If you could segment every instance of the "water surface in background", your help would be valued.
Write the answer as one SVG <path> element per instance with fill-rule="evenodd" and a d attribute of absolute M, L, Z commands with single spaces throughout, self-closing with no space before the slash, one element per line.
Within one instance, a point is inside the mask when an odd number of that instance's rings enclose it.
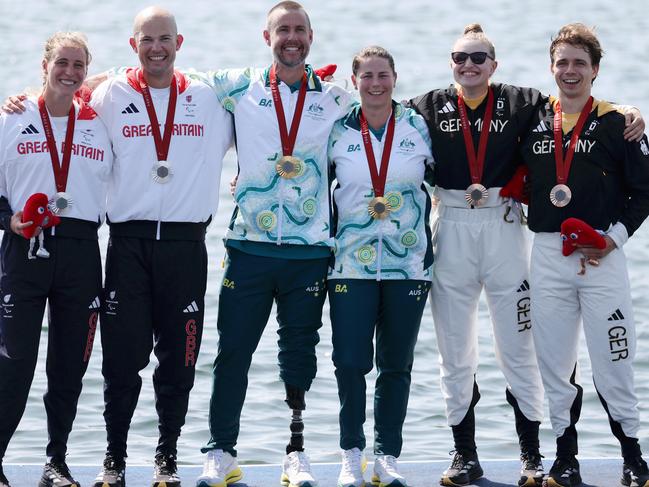
<path fill-rule="evenodd" d="M 338 63 L 338 80 L 348 79 L 352 55 L 365 45 L 378 44 L 393 52 L 399 76 L 396 99 L 414 96 L 451 82 L 448 60 L 451 45 L 467 23 L 480 22 L 496 46 L 500 66 L 493 79 L 554 92 L 547 51 L 551 37 L 562 24 L 577 20 L 597 27 L 606 54 L 594 90 L 594 96 L 637 105 L 649 118 L 649 26 L 645 1 L 608 2 L 603 0 L 579 1 L 514 2 L 509 0 L 440 2 L 419 0 L 327 1 L 304 0 L 314 28 L 314 42 L 309 60 L 316 65 Z M 88 34 L 93 56 L 91 73 L 137 62 L 127 43 L 134 14 L 148 3 L 138 0 L 75 1 L 67 0 L 0 0 L 0 30 L 3 40 L 0 50 L 0 97 L 40 83 L 40 63 L 44 39 L 56 30 L 82 30 Z M 269 64 L 270 54 L 261 34 L 271 1 L 232 1 L 185 0 L 159 2 L 174 11 L 185 39 L 176 65 L 204 69 Z M 288 436 L 289 412 L 283 401 L 283 389 L 276 366 L 276 320 L 272 319 L 254 358 L 238 447 L 241 461 L 277 463 L 281 458 Z M 201 463 L 200 447 L 207 439 L 207 415 L 211 384 L 211 364 L 217 348 L 216 315 L 223 249 L 221 241 L 233 204 L 225 185 L 237 171 L 233 152 L 225 158 L 220 210 L 207 235 L 210 263 L 205 332 L 187 422 L 179 442 L 179 456 L 182 463 Z M 452 445 L 439 388 L 436 343 L 430 313 L 426 311 L 416 352 L 409 411 L 404 431 L 403 460 L 445 459 Z M 505 383 L 495 363 L 487 308 L 483 300 L 479 309 L 481 363 L 477 377 L 483 397 L 477 407 L 477 441 L 483 458 L 512 458 L 518 455 L 512 410 L 504 400 Z M 306 423 L 306 445 L 313 461 L 338 461 L 337 393 L 332 364 L 328 312 L 325 308 L 321 342 L 318 348 L 319 373 L 307 400 Z M 642 418 L 641 439 L 649 434 L 649 284 L 649 231 L 645 224 L 626 245 L 636 313 L 638 342 L 636 383 Z M 84 385 L 77 418 L 69 443 L 70 463 L 100 464 L 105 446 L 99 335 Z M 43 332 L 41 355 L 25 415 L 5 457 L 5 462 L 43 462 L 46 437 L 44 412 L 41 398 L 45 389 L 44 356 L 47 340 Z M 589 365 L 583 343 L 581 355 L 584 404 L 579 428 L 581 456 L 617 456 L 619 451 L 591 382 Z M 155 358 L 143 374 L 144 384 L 129 436 L 129 463 L 151 463 L 158 434 L 151 379 Z M 548 423 L 542 425 L 542 451 L 552 457 L 554 442 Z M 365 429 L 371 445 L 372 422 L 370 418 Z M 108 233 L 101 229 L 101 246 L 105 249 Z M 373 389 L 373 374 L 369 375 L 368 392 Z M 368 417 L 372 418 L 370 394 Z"/>

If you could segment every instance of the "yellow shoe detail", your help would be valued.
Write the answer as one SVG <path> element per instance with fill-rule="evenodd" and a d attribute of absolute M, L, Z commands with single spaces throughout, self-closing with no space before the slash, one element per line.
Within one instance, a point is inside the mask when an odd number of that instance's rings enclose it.
<path fill-rule="evenodd" d="M 243 474 L 240 468 L 237 467 L 237 468 L 232 471 L 226 476 L 224 485 L 229 484 L 231 484 L 237 482 L 243 478 Z"/>
<path fill-rule="evenodd" d="M 440 484 L 445 486 L 454 487 L 461 487 L 461 485 L 459 484 L 457 484 L 451 481 L 449 477 L 442 477 L 440 481 Z"/>

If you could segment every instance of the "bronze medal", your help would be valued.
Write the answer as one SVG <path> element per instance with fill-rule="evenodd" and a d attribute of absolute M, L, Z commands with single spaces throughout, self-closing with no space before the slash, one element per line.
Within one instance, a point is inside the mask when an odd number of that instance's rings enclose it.
<path fill-rule="evenodd" d="M 594 99 L 591 95 L 582 109 L 580 115 L 571 135 L 567 153 L 564 159 L 563 148 L 562 111 L 560 101 L 557 101 L 554 107 L 553 125 L 554 141 L 554 150 L 556 174 L 556 180 L 557 184 L 551 189 L 549 197 L 552 204 L 557 207 L 565 207 L 570 203 L 572 196 L 571 190 L 567 185 L 568 178 L 575 150 L 580 134 L 592 108 Z"/>
<path fill-rule="evenodd" d="M 480 206 L 484 204 L 487 200 L 488 196 L 488 191 L 483 185 L 479 183 L 475 183 L 470 185 L 467 189 L 465 194 L 465 198 L 468 204 L 472 206 Z"/>
<path fill-rule="evenodd" d="M 565 207 L 570 203 L 572 196 L 571 190 L 567 185 L 563 184 L 557 184 L 551 189 L 549 197 L 553 205 L 557 207 Z"/>
<path fill-rule="evenodd" d="M 463 95 L 459 93 L 458 100 L 458 108 L 469 167 L 472 184 L 468 186 L 465 195 L 465 199 L 469 205 L 475 207 L 483 205 L 486 201 L 488 197 L 488 192 L 484 185 L 481 184 L 483 174 L 486 155 L 486 151 L 493 111 L 493 90 L 489 86 L 487 97 L 486 107 L 479 139 L 478 150 L 476 154 L 473 139 L 470 128 L 470 123 Z"/>

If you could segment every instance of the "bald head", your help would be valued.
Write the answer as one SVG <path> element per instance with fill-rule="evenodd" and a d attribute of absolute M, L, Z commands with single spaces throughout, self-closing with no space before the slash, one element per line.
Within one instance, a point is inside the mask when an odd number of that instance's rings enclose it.
<path fill-rule="evenodd" d="M 157 88 L 163 88 L 168 87 L 173 76 L 174 64 L 176 53 L 182 45 L 183 37 L 177 33 L 177 28 L 174 16 L 168 11 L 159 7 L 152 6 L 141 11 L 135 18 L 133 29 L 133 37 L 130 38 L 129 42 L 133 50 L 137 54 L 146 79 L 150 86 Z"/>
<path fill-rule="evenodd" d="M 166 23 L 173 35 L 177 35 L 177 26 L 175 18 L 173 14 L 167 10 L 157 6 L 150 6 L 139 12 L 134 19 L 133 32 L 134 37 L 137 37 L 142 31 L 143 26 L 152 21 Z"/>

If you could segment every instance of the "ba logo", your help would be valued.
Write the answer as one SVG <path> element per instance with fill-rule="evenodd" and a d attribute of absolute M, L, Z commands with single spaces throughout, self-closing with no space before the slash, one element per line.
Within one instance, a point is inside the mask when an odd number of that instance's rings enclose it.
<path fill-rule="evenodd" d="M 355 144 L 352 144 L 348 146 L 347 152 L 350 153 L 348 152 L 361 151 L 360 144 L 353 145 Z"/>
<path fill-rule="evenodd" d="M 259 103 L 259 106 L 267 107 L 271 107 L 272 105 L 272 100 L 270 99 L 264 99 L 262 98 Z"/>
<path fill-rule="evenodd" d="M 226 278 L 224 278 L 223 283 L 223 287 L 231 289 L 235 289 L 235 282 L 230 280 Z"/>
<path fill-rule="evenodd" d="M 347 285 L 345 284 L 336 284 L 334 291 L 336 293 L 347 293 Z"/>

